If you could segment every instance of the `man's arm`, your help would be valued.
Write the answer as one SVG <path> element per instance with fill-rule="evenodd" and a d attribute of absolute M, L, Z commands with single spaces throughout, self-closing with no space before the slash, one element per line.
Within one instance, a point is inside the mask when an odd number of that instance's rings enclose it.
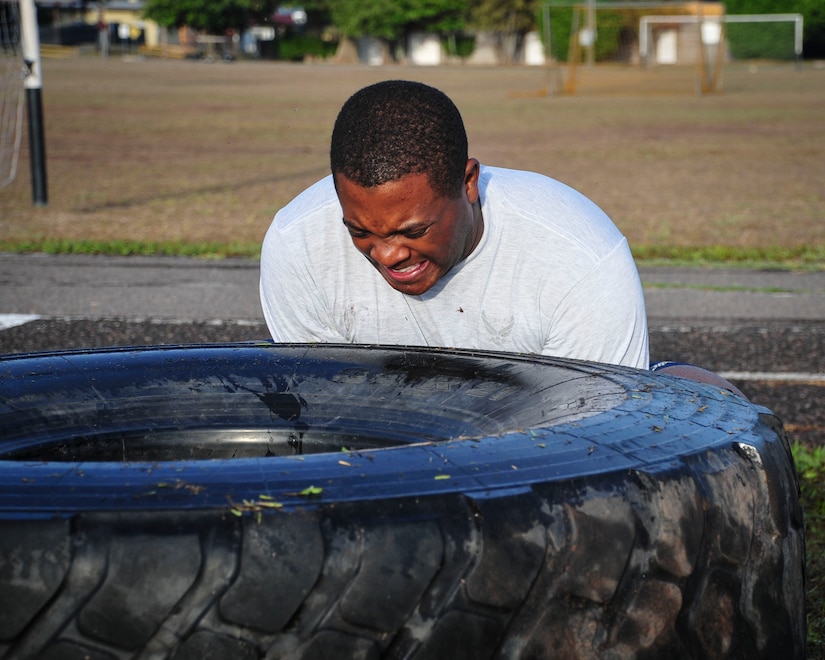
<path fill-rule="evenodd" d="M 648 331 L 643 291 L 636 267 L 626 242 L 622 241 L 606 258 L 599 263 L 583 278 L 573 286 L 557 310 L 552 321 L 552 327 L 543 352 L 549 355 L 563 355 L 575 358 L 647 369 L 649 364 Z"/>
<path fill-rule="evenodd" d="M 324 308 L 325 299 L 312 278 L 307 263 L 303 263 L 301 246 L 290 243 L 274 223 L 268 231 L 262 247 L 260 282 L 260 299 L 265 320 L 273 340 L 277 342 L 343 342 L 348 341 L 331 324 L 328 311 Z"/>

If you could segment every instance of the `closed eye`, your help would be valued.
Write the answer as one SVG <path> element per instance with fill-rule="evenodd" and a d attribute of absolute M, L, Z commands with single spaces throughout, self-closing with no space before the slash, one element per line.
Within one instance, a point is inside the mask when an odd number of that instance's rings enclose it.
<path fill-rule="evenodd" d="M 426 234 L 429 229 L 429 226 L 403 231 L 402 234 L 405 238 L 412 239 L 417 239 L 422 237 Z"/>
<path fill-rule="evenodd" d="M 415 226 L 404 230 L 393 232 L 408 239 L 413 240 L 421 238 L 426 235 L 429 230 L 431 225 L 426 225 L 422 226 Z M 352 238 L 360 240 L 366 238 L 370 235 L 369 231 L 354 226 L 345 220 L 343 220 L 343 223 Z"/>
<path fill-rule="evenodd" d="M 344 224 L 351 237 L 357 239 L 361 239 L 366 238 L 369 234 L 369 232 L 358 228 L 351 225 L 345 220 L 343 220 L 343 224 Z"/>

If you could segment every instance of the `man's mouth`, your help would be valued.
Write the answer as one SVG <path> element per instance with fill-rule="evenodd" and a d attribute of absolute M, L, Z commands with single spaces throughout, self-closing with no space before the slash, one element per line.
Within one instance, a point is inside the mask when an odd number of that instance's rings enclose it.
<path fill-rule="evenodd" d="M 390 279 L 400 283 L 405 283 L 413 280 L 420 276 L 429 264 L 429 261 L 424 261 L 397 269 L 386 267 L 384 269 Z"/>

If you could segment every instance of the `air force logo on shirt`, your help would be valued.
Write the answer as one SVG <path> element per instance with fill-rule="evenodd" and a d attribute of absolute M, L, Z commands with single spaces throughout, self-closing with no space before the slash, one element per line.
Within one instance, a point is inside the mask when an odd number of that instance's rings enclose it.
<path fill-rule="evenodd" d="M 501 344 L 511 335 L 515 322 L 514 317 L 498 317 L 494 315 L 490 316 L 486 314 L 483 310 L 481 313 L 481 319 L 488 336 L 496 343 Z"/>

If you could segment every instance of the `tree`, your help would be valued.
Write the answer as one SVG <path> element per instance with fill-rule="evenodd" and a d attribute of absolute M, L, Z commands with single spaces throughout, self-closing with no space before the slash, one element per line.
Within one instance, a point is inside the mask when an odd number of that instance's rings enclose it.
<path fill-rule="evenodd" d="M 220 35 L 230 29 L 240 31 L 244 29 L 255 19 L 263 20 L 273 12 L 277 3 L 273 0 L 147 0 L 143 13 L 146 18 L 153 20 L 163 27 L 176 28 L 187 26 L 196 30 Z"/>
<path fill-rule="evenodd" d="M 470 15 L 470 22 L 472 27 L 495 34 L 497 38 L 500 55 L 505 61 L 517 58 L 522 46 L 526 33 L 536 29 L 541 6 L 541 0 L 478 0 L 473 3 Z"/>
<path fill-rule="evenodd" d="M 467 11 L 468 0 L 398 0 L 388 3 L 383 3 L 372 0 L 309 0 L 310 5 L 327 11 L 333 25 L 341 37 L 338 58 L 345 58 L 355 51 L 352 40 L 367 36 L 383 39 L 386 46 L 403 43 L 410 32 L 418 30 L 446 34 L 454 34 L 462 29 Z"/>
<path fill-rule="evenodd" d="M 454 32 L 462 28 L 467 9 L 467 0 L 398 0 L 394 2 L 383 3 L 372 0 L 334 0 L 326 3 L 333 24 L 343 37 L 352 38 L 371 36 L 397 42 L 412 30 L 421 30 L 442 33 Z"/>
<path fill-rule="evenodd" d="M 524 34 L 536 28 L 537 20 L 541 4 L 540 0 L 477 0 L 472 7 L 470 17 L 473 26 L 486 31 Z"/>

